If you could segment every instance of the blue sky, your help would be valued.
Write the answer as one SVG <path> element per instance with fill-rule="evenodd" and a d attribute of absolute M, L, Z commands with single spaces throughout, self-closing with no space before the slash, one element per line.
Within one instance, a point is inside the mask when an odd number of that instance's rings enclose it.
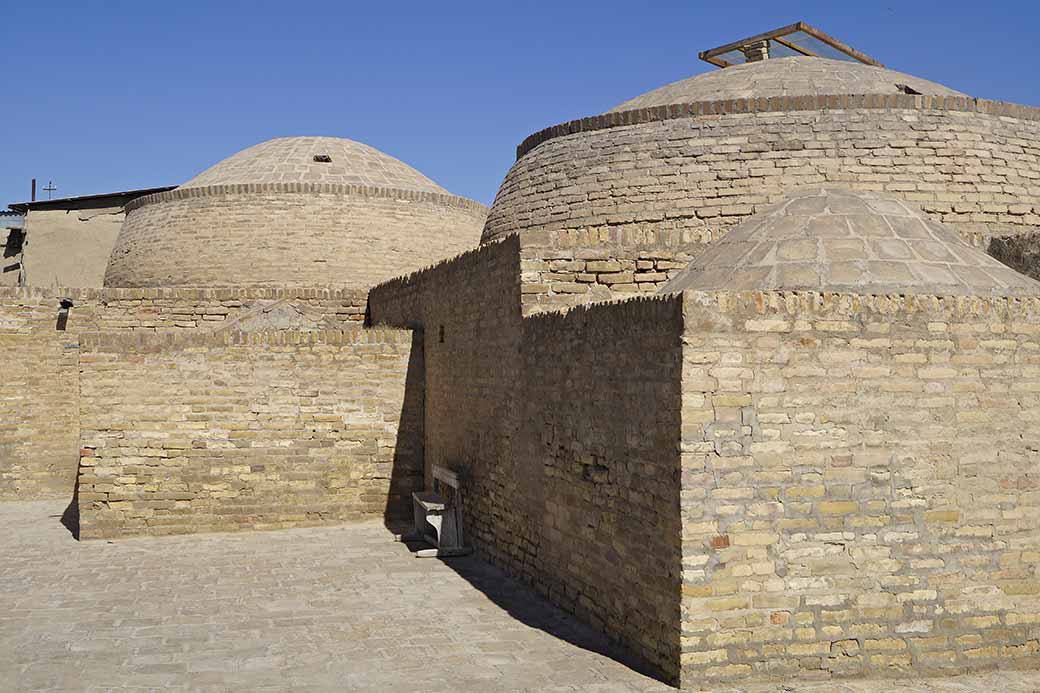
<path fill-rule="evenodd" d="M 1040 106 L 1040 3 L 1023 1 L 873 2 L 632 2 L 563 0 L 555 2 L 229 2 L 85 0 L 41 3 L 2 0 L 0 15 L 0 73 L 5 79 L 0 131 L 0 206 L 29 198 L 29 179 L 54 180 L 60 197 L 180 183 L 239 149 L 275 136 L 330 135 L 361 140 L 411 164 L 453 192 L 490 204 L 522 138 L 548 125 L 601 112 L 633 96 L 666 83 L 715 68 L 696 59 L 697 51 L 803 19 L 892 67 L 983 97 Z"/>

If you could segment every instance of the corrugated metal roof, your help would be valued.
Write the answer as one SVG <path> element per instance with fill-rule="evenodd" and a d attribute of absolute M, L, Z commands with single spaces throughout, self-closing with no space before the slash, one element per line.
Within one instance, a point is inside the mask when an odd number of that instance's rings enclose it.
<path fill-rule="evenodd" d="M 60 198 L 27 202 L 12 203 L 7 206 L 16 213 L 24 214 L 27 210 L 54 208 L 58 209 L 63 208 L 73 207 L 81 203 L 96 203 L 111 197 L 115 203 L 122 204 L 138 197 L 154 193 L 164 192 L 173 189 L 178 186 L 164 186 L 151 188 Z"/>

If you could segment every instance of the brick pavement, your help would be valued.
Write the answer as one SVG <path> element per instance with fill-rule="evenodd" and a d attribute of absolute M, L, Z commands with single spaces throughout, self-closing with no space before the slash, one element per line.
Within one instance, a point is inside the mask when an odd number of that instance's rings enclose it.
<path fill-rule="evenodd" d="M 378 523 L 269 532 L 76 543 L 58 521 L 65 503 L 47 501 L 0 503 L 0 691 L 52 690 L 83 691 L 154 689 L 220 691 L 671 691 L 603 653 L 610 650 L 601 638 L 474 557 L 452 561 L 417 560 Z M 1006 672 L 959 678 L 910 681 L 823 682 L 792 685 L 763 684 L 721 689 L 730 693 L 809 692 L 876 693 L 882 691 L 937 693 L 986 689 L 1014 693 L 1040 691 L 1040 672 Z"/>

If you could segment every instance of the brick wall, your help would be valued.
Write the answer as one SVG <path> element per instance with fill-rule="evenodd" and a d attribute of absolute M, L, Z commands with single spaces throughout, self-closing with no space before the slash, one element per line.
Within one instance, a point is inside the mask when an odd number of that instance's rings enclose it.
<path fill-rule="evenodd" d="M 79 380 L 78 343 L 81 333 L 97 331 L 185 334 L 223 330 L 250 331 L 277 329 L 313 329 L 362 328 L 366 300 L 365 291 L 318 289 L 104 289 L 50 289 L 0 288 L 0 494 L 0 498 L 71 497 L 78 461 Z M 60 297 L 68 296 L 74 301 L 64 332 L 56 330 Z"/>
<path fill-rule="evenodd" d="M 65 339 L 60 333 L 41 336 L 9 332 L 3 329 L 4 319 L 0 313 L 0 499 L 7 500 L 71 496 L 78 462 L 78 346 L 75 339 Z"/>
<path fill-rule="evenodd" d="M 108 287 L 185 286 L 257 286 L 290 287 L 328 285 L 365 288 L 476 246 L 487 208 L 459 197 L 429 193 L 308 184 L 217 185 L 179 190 L 148 196 L 129 204 L 127 217 L 112 253 L 104 283 Z"/>
<path fill-rule="evenodd" d="M 90 334 L 81 336 L 81 445 L 83 452 L 78 490 L 81 538 L 289 527 L 388 515 L 400 518 L 410 514 L 409 494 L 421 484 L 422 434 L 422 350 L 408 330 L 367 330 L 204 335 Z"/>
<path fill-rule="evenodd" d="M 465 478 L 465 518 L 467 535 L 487 557 L 518 572 L 533 541 L 525 519 L 511 509 L 509 499 L 518 498 L 520 481 L 512 448 L 515 435 L 520 331 L 518 243 L 515 237 L 474 250 L 435 267 L 372 288 L 368 299 L 372 323 L 423 330 L 426 385 L 425 455 L 427 471 L 434 463 L 462 471 Z"/>
<path fill-rule="evenodd" d="M 781 294 L 700 294 L 686 293 L 683 388 L 683 682 L 770 676 L 813 676 L 952 672 L 1007 663 L 1036 665 L 1040 651 L 1040 448 L 1040 302 L 1034 300 Z"/>
<path fill-rule="evenodd" d="M 510 233 L 551 232 L 567 237 L 586 236 L 585 248 L 620 245 L 636 250 L 693 250 L 717 237 L 765 203 L 776 202 L 792 187 L 827 183 L 886 192 L 921 204 L 935 218 L 952 224 L 977 244 L 986 245 L 992 236 L 1005 237 L 1036 233 L 1040 224 L 1040 126 L 1035 109 L 957 99 L 939 109 L 930 97 L 889 96 L 881 97 L 821 97 L 814 99 L 787 98 L 770 109 L 752 99 L 743 103 L 696 104 L 613 114 L 553 128 L 520 149 L 521 156 L 502 182 L 482 237 L 487 241 Z"/>
<path fill-rule="evenodd" d="M 590 231 L 529 231 L 519 235 L 521 246 L 522 294 L 523 314 L 528 315 L 609 300 L 622 300 L 640 295 L 653 295 L 670 279 L 706 248 L 711 238 L 688 239 L 678 247 L 670 247 L 659 243 L 635 241 L 623 232 L 606 230 L 601 233 Z"/>
<path fill-rule="evenodd" d="M 372 322 L 423 329 L 426 370 L 426 465 L 443 464 L 463 472 L 466 532 L 480 554 L 537 588 L 550 599 L 630 645 L 637 654 L 670 675 L 677 675 L 679 566 L 678 471 L 681 308 L 676 297 L 521 320 L 520 310 L 519 239 L 513 235 L 430 269 L 374 288 L 369 295 Z"/>
<path fill-rule="evenodd" d="M 557 603 L 626 644 L 670 678 L 678 676 L 680 615 L 681 529 L 679 502 L 682 299 L 674 297 L 600 305 L 523 320 L 521 384 L 515 390 L 521 406 L 515 454 L 523 494 L 506 501 L 532 524 L 533 543 L 518 566 Z"/>

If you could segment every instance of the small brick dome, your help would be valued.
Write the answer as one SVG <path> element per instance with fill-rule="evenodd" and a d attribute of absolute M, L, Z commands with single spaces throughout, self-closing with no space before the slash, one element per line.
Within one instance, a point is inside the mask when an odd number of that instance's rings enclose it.
<path fill-rule="evenodd" d="M 221 161 L 183 184 L 180 188 L 197 188 L 218 185 L 285 183 L 301 183 L 354 185 L 445 194 L 451 194 L 414 168 L 368 145 L 348 139 L 331 137 L 286 137 L 269 140 L 247 148 Z"/>
<path fill-rule="evenodd" d="M 660 290 L 664 293 L 692 290 L 800 290 L 870 294 L 899 294 L 1005 296 L 1040 295 L 1040 282 L 1014 271 L 963 240 L 955 231 L 929 218 L 911 203 L 870 193 L 841 190 L 814 190 L 793 193 L 780 203 L 743 221 L 699 256 Z"/>
<path fill-rule="evenodd" d="M 200 287 L 259 286 L 365 288 L 466 251 L 476 245 L 487 211 L 484 205 L 453 195 L 408 165 L 369 146 L 347 139 L 324 137 L 293 137 L 265 141 L 223 160 L 176 189 L 140 198 L 127 205 L 127 215 L 108 263 L 104 284 L 109 287 Z"/>
<path fill-rule="evenodd" d="M 912 75 L 856 62 L 812 57 L 788 57 L 751 62 L 712 71 L 672 83 L 626 101 L 607 112 L 616 112 L 675 104 L 735 99 L 844 94 L 918 94 L 952 96 L 965 96 L 961 92 Z"/>

